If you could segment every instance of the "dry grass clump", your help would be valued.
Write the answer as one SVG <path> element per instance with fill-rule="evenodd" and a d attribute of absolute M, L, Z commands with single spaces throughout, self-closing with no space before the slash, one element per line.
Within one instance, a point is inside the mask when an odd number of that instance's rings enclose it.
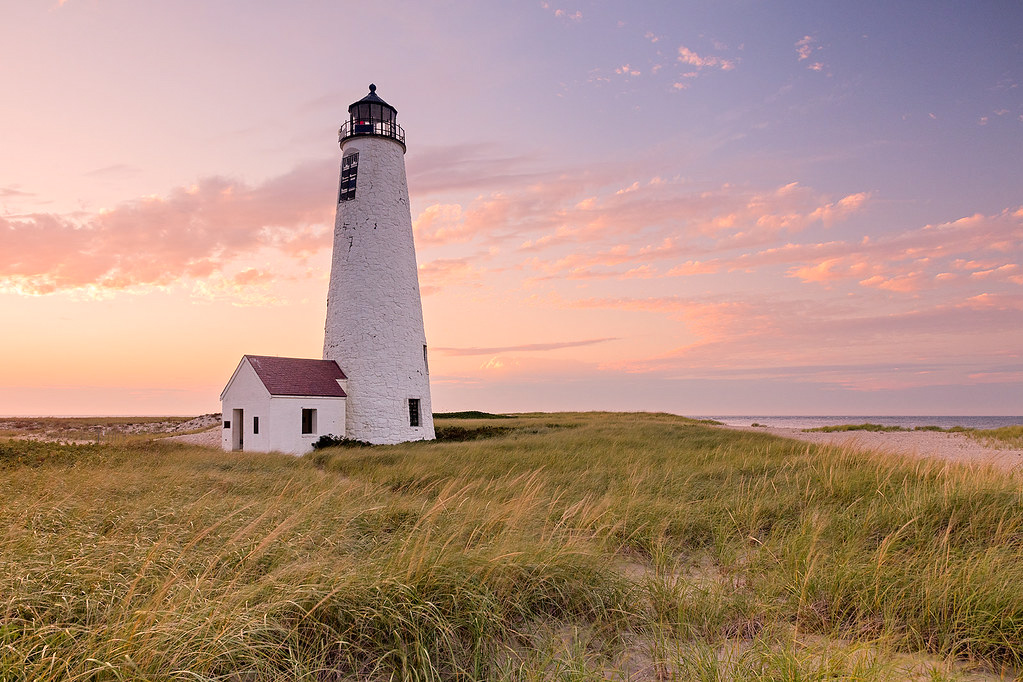
<path fill-rule="evenodd" d="M 497 426 L 482 439 L 317 451 L 306 457 L 226 453 L 160 441 L 80 445 L 0 440 L 0 677 L 6 680 L 551 679 L 965 679 L 964 662 L 1017 667 L 1023 657 L 1023 505 L 1018 479 L 995 471 L 904 460 L 888 461 L 659 414 L 534 414 L 499 419 L 449 419 L 444 423 L 465 433 Z"/>

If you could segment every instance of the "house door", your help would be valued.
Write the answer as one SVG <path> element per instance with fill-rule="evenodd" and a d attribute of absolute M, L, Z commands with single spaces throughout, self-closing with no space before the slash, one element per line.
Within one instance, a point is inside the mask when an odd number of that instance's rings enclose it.
<path fill-rule="evenodd" d="M 232 449 L 238 451 L 244 450 L 244 411 L 241 409 L 234 409 L 232 419 Z"/>

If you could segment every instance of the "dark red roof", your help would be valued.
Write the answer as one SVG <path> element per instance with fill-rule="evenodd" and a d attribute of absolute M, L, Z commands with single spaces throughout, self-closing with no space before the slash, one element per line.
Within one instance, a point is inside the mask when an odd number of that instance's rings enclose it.
<path fill-rule="evenodd" d="M 271 356 L 244 355 L 271 395 L 347 397 L 337 380 L 347 379 L 335 361 Z"/>

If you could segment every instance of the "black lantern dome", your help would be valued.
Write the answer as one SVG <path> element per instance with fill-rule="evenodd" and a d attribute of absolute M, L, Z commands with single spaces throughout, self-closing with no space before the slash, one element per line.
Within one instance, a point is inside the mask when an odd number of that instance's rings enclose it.
<path fill-rule="evenodd" d="M 359 136 L 372 136 L 385 137 L 396 140 L 405 150 L 405 138 L 403 128 L 396 123 L 397 110 L 377 95 L 375 84 L 369 84 L 370 93 L 365 97 L 349 106 L 349 120 L 343 124 L 339 132 L 339 144 L 347 139 Z"/>

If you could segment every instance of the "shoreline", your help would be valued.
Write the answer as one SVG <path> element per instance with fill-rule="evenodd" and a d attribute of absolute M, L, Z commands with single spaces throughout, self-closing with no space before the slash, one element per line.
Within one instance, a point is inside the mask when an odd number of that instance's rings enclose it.
<path fill-rule="evenodd" d="M 794 427 L 762 427 L 723 425 L 718 428 L 764 433 L 817 444 L 833 445 L 855 450 L 914 457 L 920 459 L 933 459 L 973 465 L 990 465 L 1005 470 L 1014 470 L 1023 465 L 1023 449 L 989 446 L 965 433 L 957 432 L 913 431 L 878 431 L 807 432 Z"/>

